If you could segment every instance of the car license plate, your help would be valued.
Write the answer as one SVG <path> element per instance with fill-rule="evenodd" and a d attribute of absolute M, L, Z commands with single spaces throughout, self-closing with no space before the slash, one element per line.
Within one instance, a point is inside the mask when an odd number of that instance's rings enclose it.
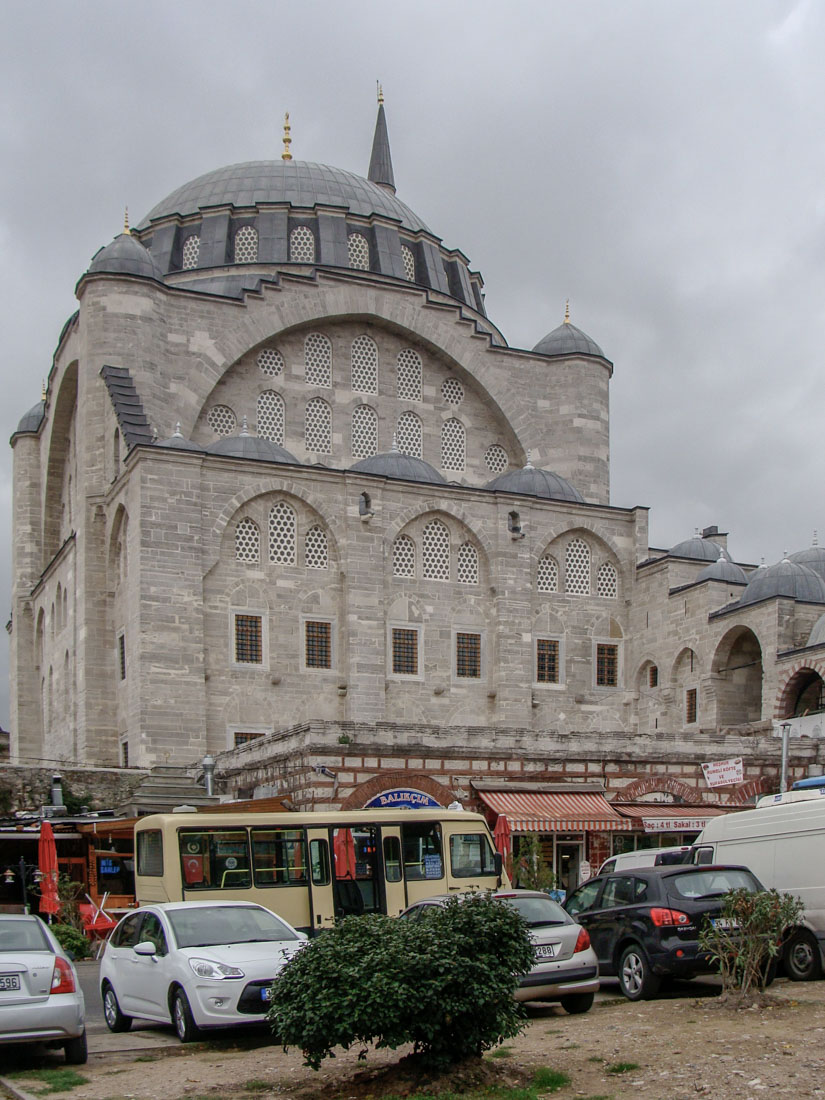
<path fill-rule="evenodd" d="M 550 944 L 545 945 L 538 945 L 535 950 L 537 958 L 553 958 L 555 954 L 555 950 L 554 945 Z"/>
<path fill-rule="evenodd" d="M 737 930 L 740 926 L 738 921 L 728 918 L 712 918 L 711 923 L 714 928 L 723 931 L 728 931 Z"/>
<path fill-rule="evenodd" d="M 0 991 L 9 990 L 18 990 L 21 988 L 20 983 L 20 979 L 18 975 L 0 975 Z"/>
<path fill-rule="evenodd" d="M 271 987 L 267 986 L 261 987 L 261 999 L 267 1002 L 271 1000 Z"/>

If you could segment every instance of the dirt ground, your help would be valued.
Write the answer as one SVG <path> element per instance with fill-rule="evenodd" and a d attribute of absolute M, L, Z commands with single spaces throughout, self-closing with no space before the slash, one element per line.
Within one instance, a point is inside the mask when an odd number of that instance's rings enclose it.
<path fill-rule="evenodd" d="M 568 1016 L 556 1006 L 532 1007 L 527 1031 L 485 1060 L 485 1083 L 521 1084 L 522 1072 L 547 1067 L 567 1073 L 571 1082 L 554 1095 L 566 1100 L 623 1100 L 641 1095 L 656 1100 L 686 1100 L 704 1096 L 718 1100 L 755 1100 L 763 1094 L 800 1098 L 825 1095 L 825 982 L 794 984 L 782 980 L 773 986 L 765 1007 L 738 1011 L 722 1008 L 714 996 L 697 997 L 686 982 L 656 1001 L 633 1004 L 609 990 L 587 1015 Z M 276 1099 L 281 1100 L 359 1100 L 388 1095 L 381 1068 L 398 1062 L 405 1052 L 369 1052 L 366 1063 L 358 1061 L 357 1051 L 342 1052 L 316 1073 L 303 1066 L 299 1051 L 284 1053 L 263 1035 L 215 1039 L 206 1044 L 126 1055 L 96 1055 L 80 1071 L 90 1080 L 69 1093 L 50 1093 L 52 1100 L 228 1100 Z M 394 1075 L 394 1094 L 407 1096 L 415 1089 Z M 455 1089 L 475 1083 L 464 1075 L 449 1083 Z"/>

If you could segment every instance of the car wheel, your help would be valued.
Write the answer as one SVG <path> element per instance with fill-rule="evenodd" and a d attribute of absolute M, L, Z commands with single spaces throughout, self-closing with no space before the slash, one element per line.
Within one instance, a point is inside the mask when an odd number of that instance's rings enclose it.
<path fill-rule="evenodd" d="M 594 1002 L 595 993 L 580 993 L 578 994 L 570 994 L 560 998 L 560 1002 L 563 1009 L 569 1014 L 580 1014 L 588 1012 L 591 1008 Z"/>
<path fill-rule="evenodd" d="M 189 1002 L 183 989 L 177 988 L 174 993 L 172 1001 L 172 1016 L 176 1032 L 181 1043 L 187 1043 L 197 1040 L 200 1036 L 200 1030 L 194 1022 Z"/>
<path fill-rule="evenodd" d="M 634 1001 L 653 998 L 657 993 L 661 984 L 661 979 L 653 973 L 644 951 L 635 944 L 625 949 L 621 957 L 618 974 L 621 991 L 629 1000 Z"/>
<path fill-rule="evenodd" d="M 65 1062 L 70 1065 L 79 1065 L 86 1064 L 88 1057 L 87 1039 L 85 1030 L 80 1036 L 69 1041 L 64 1044 Z"/>
<path fill-rule="evenodd" d="M 819 948 L 817 942 L 809 932 L 801 930 L 792 934 L 785 945 L 784 958 L 784 965 L 787 976 L 794 981 L 808 981 L 817 979 L 822 976 L 822 971 Z"/>
<path fill-rule="evenodd" d="M 121 1010 L 113 987 L 107 982 L 103 989 L 103 1010 L 105 1021 L 110 1031 L 117 1033 L 128 1031 L 132 1023 L 132 1017 L 124 1015 Z"/>

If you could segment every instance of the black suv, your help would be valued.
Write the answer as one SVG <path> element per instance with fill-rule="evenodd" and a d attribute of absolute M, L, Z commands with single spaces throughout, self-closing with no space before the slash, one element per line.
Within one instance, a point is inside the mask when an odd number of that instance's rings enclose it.
<path fill-rule="evenodd" d="M 601 875 L 588 881 L 570 893 L 563 906 L 589 933 L 598 960 L 600 976 L 617 976 L 623 994 L 631 1000 L 649 999 L 657 994 L 663 977 L 686 978 L 715 969 L 707 955 L 699 951 L 698 936 L 703 927 L 719 918 L 723 896 L 733 889 L 744 888 L 755 893 L 763 889 L 758 879 L 744 866 L 689 866 L 681 865 L 637 869 Z"/>

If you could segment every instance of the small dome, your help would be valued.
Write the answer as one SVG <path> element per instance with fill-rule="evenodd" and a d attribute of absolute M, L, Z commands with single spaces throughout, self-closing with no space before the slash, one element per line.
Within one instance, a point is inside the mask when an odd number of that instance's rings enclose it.
<path fill-rule="evenodd" d="M 825 603 L 825 580 L 807 566 L 785 559 L 770 567 L 757 569 L 750 577 L 747 586 L 740 597 L 739 604 L 744 606 L 775 597 L 789 598 L 804 602 Z"/>
<path fill-rule="evenodd" d="M 280 463 L 298 464 L 297 458 L 284 448 L 263 437 L 250 435 L 244 418 L 243 428 L 239 434 L 223 437 L 206 448 L 207 453 L 249 460 Z"/>
<path fill-rule="evenodd" d="M 816 572 L 825 581 L 825 547 L 819 546 L 815 535 L 813 543 L 809 549 L 789 555 L 789 561 L 804 565 Z"/>
<path fill-rule="evenodd" d="M 726 583 L 747 584 L 748 578 L 744 570 L 738 565 L 729 560 L 722 551 L 717 561 L 707 566 L 700 571 L 696 578 L 697 583 L 707 580 L 722 581 Z"/>
<path fill-rule="evenodd" d="M 102 248 L 95 254 L 89 267 L 89 273 L 130 274 L 162 281 L 162 273 L 156 262 L 146 248 L 129 231 L 124 231 L 108 245 Z"/>
<path fill-rule="evenodd" d="M 677 544 L 668 551 L 668 556 L 686 558 L 699 561 L 716 562 L 722 557 L 727 557 L 726 552 L 719 544 L 707 538 L 703 538 L 697 534 L 693 537 Z"/>
<path fill-rule="evenodd" d="M 182 434 L 180 428 L 180 423 L 178 422 L 173 436 L 161 442 L 157 442 L 155 446 L 173 449 L 196 452 L 203 452 L 207 449 L 192 441 L 185 438 Z"/>
<path fill-rule="evenodd" d="M 569 501 L 583 503 L 585 498 L 565 479 L 554 472 L 534 467 L 529 463 L 524 468 L 504 473 L 488 483 L 485 487 L 490 490 L 517 493 L 544 499 Z"/>
<path fill-rule="evenodd" d="M 602 358 L 606 358 L 601 348 L 584 332 L 566 319 L 562 324 L 548 334 L 536 344 L 532 350 L 536 353 L 548 356 L 579 355 L 596 356 Z"/>
<path fill-rule="evenodd" d="M 358 461 L 350 469 L 354 472 L 365 473 L 400 480 L 433 484 L 446 484 L 445 478 L 432 466 L 424 460 L 401 453 L 396 448 L 388 452 L 380 453 Z"/>
<path fill-rule="evenodd" d="M 21 419 L 17 427 L 16 432 L 36 432 L 41 424 L 45 414 L 45 401 L 41 400 L 26 413 Z"/>
<path fill-rule="evenodd" d="M 825 644 L 825 613 L 815 623 L 808 640 L 807 645 L 809 646 Z"/>

